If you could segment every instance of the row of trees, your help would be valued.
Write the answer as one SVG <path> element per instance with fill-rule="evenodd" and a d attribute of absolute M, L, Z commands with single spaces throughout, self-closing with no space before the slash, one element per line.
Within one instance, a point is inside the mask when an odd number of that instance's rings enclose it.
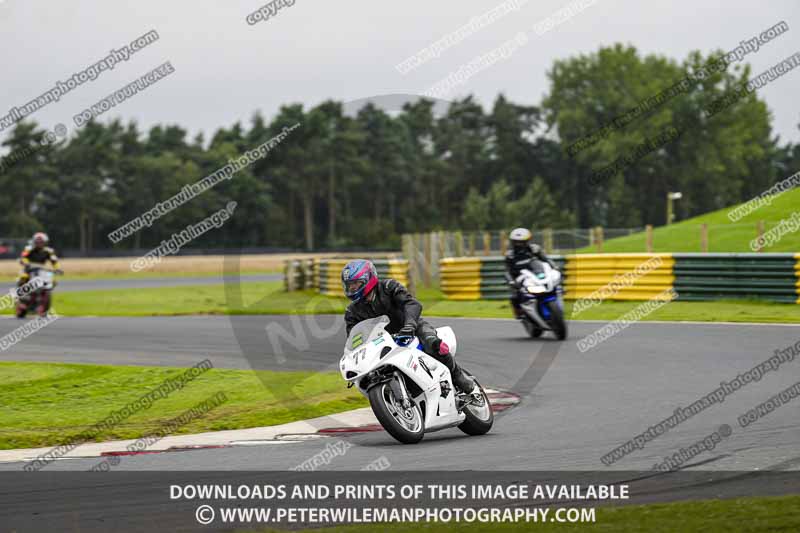
<path fill-rule="evenodd" d="M 756 95 L 747 96 L 709 120 L 703 117 L 704 107 L 750 77 L 749 68 L 719 72 L 571 158 L 565 148 L 680 79 L 707 60 L 695 52 L 682 64 L 657 56 L 641 57 L 634 48 L 619 45 L 555 63 L 549 74 L 551 89 L 539 106 L 518 105 L 499 95 L 487 111 L 470 97 L 452 102 L 445 113 L 436 115 L 433 102 L 420 98 L 393 115 L 369 104 L 350 117 L 339 102 L 328 101 L 310 109 L 287 104 L 269 121 L 256 112 L 248 127 L 238 124 L 217 130 L 208 142 L 201 134 L 189 140 L 186 131 L 177 125 L 156 126 L 142 133 L 134 122 L 89 123 L 60 142 L 41 145 L 45 131 L 34 122 L 18 123 L 2 144 L 8 152 L 0 173 L 0 235 L 23 236 L 45 228 L 61 247 L 89 250 L 112 247 L 106 234 L 224 165 L 228 161 L 295 124 L 301 123 L 270 155 L 115 246 L 119 248 L 149 248 L 235 200 L 239 203 L 234 217 L 224 227 L 203 237 L 197 246 L 273 246 L 310 249 L 351 247 L 399 247 L 399 234 L 440 229 L 494 229 L 518 225 L 533 227 L 629 227 L 664 223 L 663 199 L 668 190 L 684 192 L 678 216 L 690 216 L 745 200 L 791 174 L 800 162 L 800 146 L 781 143 L 771 133 L 769 111 Z M 681 127 L 681 136 L 602 183 L 592 186 L 591 175 L 671 126 Z"/>

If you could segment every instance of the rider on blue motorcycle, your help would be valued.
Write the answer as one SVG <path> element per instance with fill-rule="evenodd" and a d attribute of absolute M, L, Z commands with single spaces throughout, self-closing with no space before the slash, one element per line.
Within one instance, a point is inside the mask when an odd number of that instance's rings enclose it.
<path fill-rule="evenodd" d="M 520 306 L 521 300 L 520 288 L 516 280 L 523 270 L 530 269 L 532 260 L 538 260 L 548 264 L 553 268 L 557 268 L 554 264 L 545 254 L 540 246 L 531 242 L 532 234 L 527 228 L 519 228 L 513 229 L 509 235 L 510 246 L 505 256 L 506 268 L 505 277 L 512 289 L 511 302 L 516 318 L 522 318 L 524 314 Z"/>
<path fill-rule="evenodd" d="M 390 321 L 385 330 L 394 336 L 397 343 L 401 345 L 409 344 L 415 337 L 419 337 L 424 351 L 445 365 L 450 370 L 454 386 L 463 392 L 469 394 L 474 390 L 474 381 L 462 371 L 455 361 L 448 345 L 438 337 L 435 329 L 427 322 L 421 319 L 422 305 L 407 290 L 404 286 L 394 279 L 379 280 L 374 264 L 367 260 L 355 260 L 349 262 L 344 268 L 341 276 L 345 294 L 352 302 L 345 311 L 345 319 L 348 336 L 353 327 L 361 321 L 385 315 L 389 317 Z"/>

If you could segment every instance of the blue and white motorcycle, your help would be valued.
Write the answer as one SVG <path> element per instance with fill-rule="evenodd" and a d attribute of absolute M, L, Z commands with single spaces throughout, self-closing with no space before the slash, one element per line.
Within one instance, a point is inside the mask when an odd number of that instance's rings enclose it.
<path fill-rule="evenodd" d="M 562 277 L 560 272 L 544 262 L 533 260 L 530 265 L 530 269 L 525 269 L 515 280 L 519 289 L 521 307 L 524 313 L 521 320 L 528 334 L 534 338 L 540 337 L 544 331 L 552 331 L 558 340 L 564 340 L 567 336 L 567 326 L 564 318 L 563 303 L 563 290 L 561 285 Z"/>
<path fill-rule="evenodd" d="M 400 442 L 410 444 L 420 442 L 425 433 L 455 427 L 470 435 L 481 435 L 487 433 L 493 425 L 494 415 L 486 393 L 477 381 L 471 394 L 456 392 L 449 369 L 424 352 L 417 337 L 409 345 L 401 345 L 384 329 L 389 322 L 388 317 L 382 316 L 363 321 L 353 327 L 347 340 L 340 363 L 340 370 L 349 387 L 356 386 L 362 394 L 368 398 L 374 414 L 384 429 Z M 437 333 L 455 356 L 457 345 L 455 335 L 450 327 L 437 328 Z"/>

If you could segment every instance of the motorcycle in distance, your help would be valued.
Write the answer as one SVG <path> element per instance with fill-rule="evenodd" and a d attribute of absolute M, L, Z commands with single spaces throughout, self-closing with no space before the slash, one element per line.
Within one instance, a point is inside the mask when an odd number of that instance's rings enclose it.
<path fill-rule="evenodd" d="M 456 391 L 448 368 L 424 352 L 417 337 L 408 345 L 399 345 L 385 329 L 390 320 L 385 315 L 363 321 L 355 326 L 348 337 L 340 363 L 341 374 L 348 383 L 348 387 L 357 386 L 359 391 L 368 398 L 374 414 L 384 429 L 397 440 L 405 444 L 419 443 L 426 433 L 454 427 L 469 435 L 481 435 L 487 433 L 493 425 L 494 415 L 487 395 L 476 379 L 474 391 L 469 395 Z M 450 327 L 437 328 L 437 333 L 455 355 L 457 345 L 455 335 Z"/>
<path fill-rule="evenodd" d="M 562 277 L 560 272 L 544 262 L 535 260 L 530 263 L 530 269 L 525 269 L 515 280 L 519 288 L 520 298 L 520 304 L 524 314 L 521 320 L 528 334 L 534 338 L 540 337 L 545 330 L 552 331 L 558 340 L 564 340 L 567 336 L 567 326 L 564 318 L 563 305 L 563 290 L 561 286 Z"/>
<path fill-rule="evenodd" d="M 25 318 L 29 310 L 33 310 L 40 316 L 46 316 L 50 308 L 52 299 L 51 294 L 54 287 L 54 275 L 59 272 L 48 268 L 44 265 L 31 263 L 27 268 L 29 279 L 27 283 L 17 289 L 18 297 L 16 307 L 16 318 Z"/>

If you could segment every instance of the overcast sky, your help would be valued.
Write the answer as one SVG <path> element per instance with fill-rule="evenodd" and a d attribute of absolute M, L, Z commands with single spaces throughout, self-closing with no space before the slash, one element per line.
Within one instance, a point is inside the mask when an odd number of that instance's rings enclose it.
<path fill-rule="evenodd" d="M 617 42 L 630 43 L 643 53 L 657 53 L 682 61 L 690 50 L 729 50 L 783 19 L 791 29 L 746 58 L 756 74 L 800 50 L 800 2 L 796 0 L 741 1 L 681 0 L 646 2 L 639 0 L 600 0 L 543 35 L 537 35 L 534 26 L 571 2 L 560 0 L 516 0 L 524 5 L 405 75 L 394 69 L 398 63 L 503 2 L 499 0 L 407 0 L 403 2 L 298 0 L 267 20 L 250 26 L 244 18 L 266 2 L 235 0 L 140 0 L 134 1 L 0 0 L 0 60 L 3 72 L 0 87 L 0 117 L 104 57 L 113 48 L 118 48 L 154 28 L 160 36 L 159 41 L 32 115 L 42 125 L 52 129 L 59 122 L 74 130 L 73 115 L 168 60 L 176 72 L 111 110 L 104 118 L 135 119 L 143 129 L 157 123 L 178 123 L 193 134 L 248 120 L 257 108 L 270 118 L 283 103 L 301 102 L 310 107 L 330 97 L 345 102 L 378 95 L 401 93 L 421 94 L 461 66 L 524 33 L 529 40 L 507 58 L 478 73 L 456 88 L 447 98 L 473 94 L 487 108 L 500 91 L 517 103 L 538 104 L 548 88 L 546 71 L 554 61 Z M 758 91 L 773 113 L 773 128 L 785 140 L 800 141 L 800 72 L 798 68 Z"/>

